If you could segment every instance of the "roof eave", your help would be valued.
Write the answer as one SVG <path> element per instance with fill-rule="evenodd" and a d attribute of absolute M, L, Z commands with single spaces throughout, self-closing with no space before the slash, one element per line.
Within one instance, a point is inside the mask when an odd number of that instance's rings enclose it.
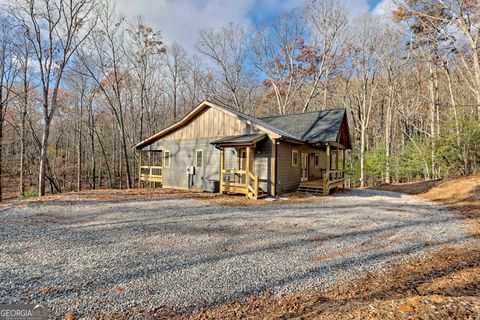
<path fill-rule="evenodd" d="M 201 103 L 194 109 L 180 120 L 168 127 L 145 139 L 140 142 L 134 146 L 137 149 L 141 149 L 155 142 L 165 135 L 183 125 L 199 113 L 206 107 L 211 107 L 226 113 L 227 114 L 236 118 L 240 118 L 243 122 L 244 121 L 248 124 L 253 126 L 266 133 L 270 136 L 275 139 L 282 137 L 282 135 L 266 127 L 259 123 L 252 121 L 232 112 L 226 108 L 206 100 Z"/>

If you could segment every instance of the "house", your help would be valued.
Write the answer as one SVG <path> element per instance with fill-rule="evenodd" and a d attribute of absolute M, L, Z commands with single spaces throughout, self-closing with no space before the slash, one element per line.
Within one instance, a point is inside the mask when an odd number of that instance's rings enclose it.
<path fill-rule="evenodd" d="M 212 184 L 218 184 L 220 193 L 239 193 L 255 199 L 268 195 L 275 196 L 286 192 L 299 191 L 327 194 L 333 189 L 345 185 L 345 154 L 351 147 L 346 109 L 333 109 L 321 111 L 263 118 L 256 118 L 233 109 L 204 101 L 178 122 L 143 140 L 135 146 L 140 152 L 139 184 L 158 183 L 164 187 L 197 189 L 202 190 Z"/>

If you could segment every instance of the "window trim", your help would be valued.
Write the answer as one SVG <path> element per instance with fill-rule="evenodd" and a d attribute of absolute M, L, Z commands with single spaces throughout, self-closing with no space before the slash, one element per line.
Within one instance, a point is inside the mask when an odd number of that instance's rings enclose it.
<path fill-rule="evenodd" d="M 299 153 L 297 149 L 292 149 L 291 158 L 291 166 L 294 167 L 298 167 L 299 159 Z M 294 153 L 296 153 L 296 163 L 294 163 Z"/>
<path fill-rule="evenodd" d="M 196 149 L 195 152 L 195 167 L 202 168 L 203 168 L 204 164 L 204 154 L 203 149 Z M 201 164 L 199 167 L 198 162 L 198 153 L 201 152 Z"/>
<path fill-rule="evenodd" d="M 164 150 L 163 153 L 164 153 L 164 157 L 163 157 L 164 162 L 163 164 L 164 168 L 170 168 L 171 154 L 172 153 L 168 150 Z M 168 166 L 167 163 L 167 158 L 168 160 Z M 167 156 L 167 152 L 168 154 L 168 159 Z"/>
<path fill-rule="evenodd" d="M 320 167 L 320 155 L 317 151 L 315 154 L 314 152 L 314 157 L 313 166 L 316 167 Z"/>

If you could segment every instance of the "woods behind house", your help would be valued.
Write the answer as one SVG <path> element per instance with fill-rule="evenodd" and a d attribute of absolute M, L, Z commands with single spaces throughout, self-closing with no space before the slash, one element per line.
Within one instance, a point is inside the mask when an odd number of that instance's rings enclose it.
<path fill-rule="evenodd" d="M 178 120 L 203 100 L 230 106 L 257 117 L 301 113 L 337 107 L 347 108 L 353 142 L 350 163 L 352 185 L 359 186 L 440 178 L 479 173 L 480 158 L 480 3 L 476 0 L 412 0 L 393 2 L 391 10 L 359 16 L 347 11 L 338 0 L 308 0 L 303 7 L 282 14 L 267 24 L 248 28 L 234 24 L 200 30 L 195 50 L 187 50 L 177 43 L 164 42 L 161 32 L 147 25 L 141 18 L 127 19 L 115 7 L 115 2 L 106 0 L 12 0 L 0 9 L 0 198 L 24 197 L 75 190 L 103 188 L 131 188 L 136 186 L 138 155 L 132 146 L 137 142 Z"/>

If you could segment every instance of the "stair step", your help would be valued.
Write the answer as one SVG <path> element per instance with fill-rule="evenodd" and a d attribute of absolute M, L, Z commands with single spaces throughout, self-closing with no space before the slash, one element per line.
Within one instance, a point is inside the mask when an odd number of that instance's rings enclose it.
<path fill-rule="evenodd" d="M 302 193 L 319 193 L 323 194 L 323 188 L 319 187 L 304 187 L 300 186 L 297 188 L 297 192 Z"/>

